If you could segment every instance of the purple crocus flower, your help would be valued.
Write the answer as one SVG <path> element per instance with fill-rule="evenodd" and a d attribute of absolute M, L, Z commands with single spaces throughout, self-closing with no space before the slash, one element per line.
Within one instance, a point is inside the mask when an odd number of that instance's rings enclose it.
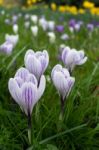
<path fill-rule="evenodd" d="M 95 26 L 91 23 L 89 23 L 88 25 L 87 23 L 87 28 L 89 31 L 93 31 L 94 27 Z"/>
<path fill-rule="evenodd" d="M 64 30 L 64 26 L 62 25 L 58 25 L 55 27 L 57 32 L 63 32 Z"/>
<path fill-rule="evenodd" d="M 13 44 L 7 41 L 5 42 L 1 45 L 0 46 L 0 52 L 7 53 L 5 54 L 10 55 L 11 54 L 14 47 L 13 48 Z"/>
<path fill-rule="evenodd" d="M 36 76 L 37 80 L 39 81 L 39 80 L 41 76 L 45 71 L 48 65 L 49 61 L 49 56 L 47 51 L 45 50 L 44 49 L 41 53 L 41 51 L 35 52 L 32 50 L 28 50 L 25 55 L 24 61 L 25 63 L 26 68 L 32 73 Z"/>
<path fill-rule="evenodd" d="M 76 20 L 75 19 L 71 19 L 69 22 L 69 26 L 74 28 L 75 24 L 76 24 Z"/>
<path fill-rule="evenodd" d="M 52 71 L 51 76 L 53 83 L 58 91 L 60 96 L 61 106 L 61 110 L 63 112 L 61 112 L 63 116 L 64 109 L 64 105 L 65 99 L 66 97 L 66 100 L 74 84 L 75 80 L 75 78 L 70 76 L 70 75 L 69 71 L 65 68 L 64 68 L 60 65 L 59 64 L 55 66 Z"/>
<path fill-rule="evenodd" d="M 87 60 L 87 57 L 85 55 L 83 50 L 78 51 L 75 49 L 71 49 L 68 47 L 64 48 L 64 49 L 62 53 L 62 60 L 65 65 L 69 70 L 71 73 L 72 71 L 76 65 L 80 65 L 84 64 Z"/>
<path fill-rule="evenodd" d="M 72 19 L 69 21 L 69 25 L 70 31 L 74 32 L 72 31 L 79 31 L 81 27 L 83 24 L 83 22 L 82 21 L 78 21 L 78 22 L 74 19 Z"/>
<path fill-rule="evenodd" d="M 35 105 L 43 94 L 43 93 L 45 89 L 46 81 L 44 75 L 41 76 L 39 85 L 38 87 L 38 82 L 36 78 L 33 74 L 29 73 L 29 72 L 25 67 L 24 69 L 23 67 L 19 69 L 16 73 L 14 77 L 15 78 L 10 78 L 9 83 L 8 81 L 8 85 L 9 91 L 11 95 L 16 102 L 17 103 L 18 103 L 23 112 L 26 112 L 24 113 L 28 116 L 31 116 L 34 105 Z"/>

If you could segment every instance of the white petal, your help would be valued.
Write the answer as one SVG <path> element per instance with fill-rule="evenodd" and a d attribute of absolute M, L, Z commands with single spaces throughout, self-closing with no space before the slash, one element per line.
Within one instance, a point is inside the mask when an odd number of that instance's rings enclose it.
<path fill-rule="evenodd" d="M 22 67 L 18 69 L 15 75 L 15 77 L 19 77 L 23 79 L 24 81 L 28 81 L 27 80 L 29 73 L 29 72 L 26 68 Z"/>
<path fill-rule="evenodd" d="M 65 64 L 65 61 L 68 53 L 70 50 L 70 48 L 69 47 L 65 47 L 62 53 L 62 59 Z"/>
<path fill-rule="evenodd" d="M 15 79 L 11 78 L 8 83 L 8 88 L 10 93 L 13 98 L 20 106 L 21 108 L 21 91 Z"/>
<path fill-rule="evenodd" d="M 56 64 L 58 65 L 54 66 L 53 70 L 52 68 L 51 76 L 53 79 L 54 72 L 57 71 L 61 71 L 62 70 L 62 66 L 60 64 Z"/>
<path fill-rule="evenodd" d="M 40 81 L 38 89 L 38 101 L 40 99 L 44 92 L 46 84 L 46 80 L 44 75 L 42 75 Z"/>
<path fill-rule="evenodd" d="M 27 79 L 27 82 L 31 82 L 37 86 L 38 82 L 35 76 L 33 76 L 35 75 L 30 73 Z"/>
<path fill-rule="evenodd" d="M 77 65 L 81 65 L 85 63 L 86 62 L 88 58 L 86 57 L 85 57 L 80 61 L 79 62 Z"/>
<path fill-rule="evenodd" d="M 24 62 L 26 62 L 28 56 L 30 55 L 34 55 L 35 54 L 33 50 L 31 49 L 29 49 L 26 53 L 24 58 Z"/>
<path fill-rule="evenodd" d="M 39 80 L 40 76 L 41 76 L 42 70 L 41 64 L 38 59 L 34 56 L 33 55 L 29 55 L 26 60 L 25 63 L 26 68 L 32 73 L 35 75 L 38 80 Z"/>
<path fill-rule="evenodd" d="M 56 88 L 59 92 L 61 96 L 63 96 L 64 99 L 68 91 L 68 83 L 64 76 L 61 72 L 55 72 L 54 76 L 53 77 L 53 82 Z"/>

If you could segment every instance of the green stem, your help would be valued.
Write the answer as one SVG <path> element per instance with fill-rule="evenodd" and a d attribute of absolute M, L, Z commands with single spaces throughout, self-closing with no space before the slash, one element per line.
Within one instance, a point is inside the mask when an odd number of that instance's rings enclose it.
<path fill-rule="evenodd" d="M 30 113 L 28 113 L 28 136 L 29 144 L 31 147 L 32 143 L 32 119 Z"/>
<path fill-rule="evenodd" d="M 60 98 L 61 106 L 61 110 L 60 114 L 59 119 L 61 122 L 63 120 L 64 110 L 64 100 L 62 96 Z"/>

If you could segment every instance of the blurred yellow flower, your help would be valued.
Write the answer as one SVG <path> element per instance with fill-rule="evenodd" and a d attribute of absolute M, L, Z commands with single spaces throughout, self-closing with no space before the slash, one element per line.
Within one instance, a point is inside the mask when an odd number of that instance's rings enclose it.
<path fill-rule="evenodd" d="M 51 9 L 54 11 L 56 11 L 57 7 L 55 3 L 51 3 Z"/>
<path fill-rule="evenodd" d="M 3 0 L 0 0 L 0 5 L 4 4 L 3 3 Z"/>
<path fill-rule="evenodd" d="M 65 6 L 65 10 L 68 12 L 70 10 L 70 6 L 66 5 Z"/>
<path fill-rule="evenodd" d="M 85 8 L 90 9 L 94 7 L 94 3 L 88 1 L 84 1 L 83 6 Z"/>
<path fill-rule="evenodd" d="M 61 6 L 63 5 L 59 6 L 58 10 L 61 12 L 65 12 L 65 6 Z"/>
<path fill-rule="evenodd" d="M 28 4 L 30 7 L 31 3 L 31 0 L 28 0 L 27 2 L 27 6 Z"/>
<path fill-rule="evenodd" d="M 32 3 L 36 3 L 37 1 L 36 0 L 32 0 Z"/>
<path fill-rule="evenodd" d="M 94 15 L 99 15 L 99 7 L 95 7 L 91 9 L 90 10 L 91 14 Z"/>
<path fill-rule="evenodd" d="M 81 8 L 78 10 L 78 13 L 83 14 L 85 13 L 85 10 Z"/>
<path fill-rule="evenodd" d="M 71 12 L 73 14 L 77 14 L 78 13 L 77 8 L 76 6 L 71 6 L 69 12 Z"/>

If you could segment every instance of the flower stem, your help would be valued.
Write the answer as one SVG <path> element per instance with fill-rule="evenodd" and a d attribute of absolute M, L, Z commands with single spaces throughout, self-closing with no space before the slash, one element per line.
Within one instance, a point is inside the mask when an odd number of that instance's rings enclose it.
<path fill-rule="evenodd" d="M 31 147 L 32 143 L 32 119 L 30 113 L 28 113 L 28 136 L 29 144 Z"/>
<path fill-rule="evenodd" d="M 64 108 L 64 100 L 62 96 L 60 98 L 61 106 L 61 110 L 60 114 L 59 119 L 61 122 L 63 120 Z"/>

